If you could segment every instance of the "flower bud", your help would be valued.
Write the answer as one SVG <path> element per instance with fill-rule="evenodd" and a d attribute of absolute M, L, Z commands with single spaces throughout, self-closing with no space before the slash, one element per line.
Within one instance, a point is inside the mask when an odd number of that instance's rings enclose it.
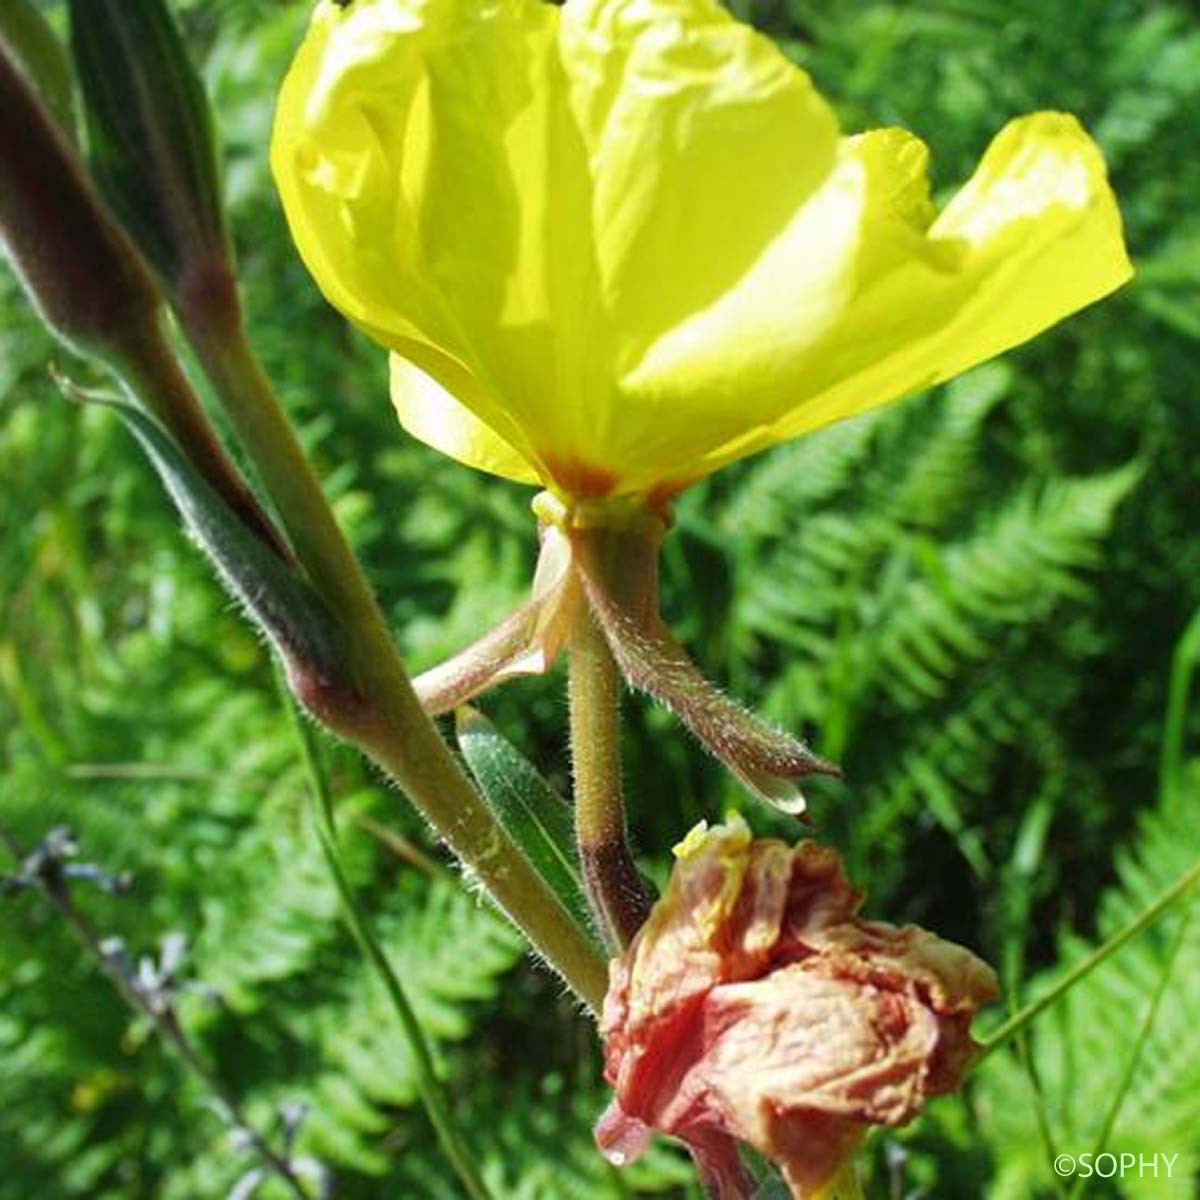
<path fill-rule="evenodd" d="M 205 93 L 163 0 L 70 0 L 71 44 L 85 101 L 92 173 L 110 206 L 174 299 L 193 289 L 219 289 L 222 299 L 233 291 L 212 120 Z"/>
<path fill-rule="evenodd" d="M 795 1198 L 826 1196 L 871 1125 L 901 1126 L 919 1113 L 926 1099 L 958 1088 L 975 1049 L 968 1029 L 976 1009 L 999 994 L 994 972 L 970 952 L 913 925 L 899 927 L 858 918 L 862 895 L 850 886 L 837 852 L 809 841 L 792 848 L 777 840 L 753 840 L 745 823 L 738 819 L 709 831 L 697 830 L 682 844 L 667 891 L 628 950 L 613 965 L 602 1021 L 607 1077 L 617 1097 L 597 1127 L 597 1141 L 613 1161 L 627 1161 L 642 1149 L 654 1129 L 686 1142 L 710 1187 L 721 1200 L 738 1200 L 751 1194 L 736 1151 L 740 1139 L 779 1164 Z"/>
<path fill-rule="evenodd" d="M 96 356 L 111 366 L 144 406 L 166 427 L 206 481 L 257 535 L 285 560 L 291 557 L 271 522 L 223 448 L 167 342 L 162 322 L 162 296 L 136 248 L 108 214 L 74 152 L 4 38 L 0 38 L 0 211 L 0 241 L 36 309 L 52 331 L 77 353 Z"/>
<path fill-rule="evenodd" d="M 61 131 L 74 143 L 77 136 L 77 116 L 75 104 L 74 77 L 70 60 L 54 31 L 32 0 L 5 0 L 0 7 L 0 39 L 19 68 L 33 84 Z"/>
<path fill-rule="evenodd" d="M 129 330 L 150 320 L 158 305 L 157 291 L 132 246 L 105 212 L 62 132 L 56 127 L 33 84 L 6 42 L 0 39 L 0 191 L 0 241 L 44 321 L 73 348 L 85 352 L 102 352 L 126 335 Z"/>

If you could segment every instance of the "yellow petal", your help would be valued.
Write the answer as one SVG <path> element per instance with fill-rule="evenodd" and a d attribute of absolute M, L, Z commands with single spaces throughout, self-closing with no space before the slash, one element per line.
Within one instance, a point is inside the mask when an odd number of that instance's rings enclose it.
<path fill-rule="evenodd" d="M 402 425 L 411 434 L 435 449 L 471 467 L 523 483 L 539 483 L 539 472 L 523 455 L 486 425 L 433 378 L 397 354 L 391 354 L 391 396 Z"/>
<path fill-rule="evenodd" d="M 502 0 L 484 5 L 463 0 L 361 0 L 342 8 L 326 0 L 319 8 L 279 98 L 271 160 L 294 240 L 329 301 L 376 339 L 415 363 L 511 443 L 522 443 L 522 424 L 530 424 L 512 396 L 546 407 L 564 393 L 560 375 L 579 359 L 569 341 L 557 342 L 549 325 L 550 312 L 581 314 L 595 288 L 587 284 L 588 257 L 563 250 L 577 236 L 551 207 L 551 186 L 567 211 L 579 207 L 569 181 L 584 178 L 578 148 L 572 150 L 555 51 L 558 10 L 537 0 Z M 591 387 L 604 385 L 603 371 L 588 373 Z M 552 156 L 560 168 L 552 181 L 548 161 Z M 565 288 L 580 293 L 569 305 Z"/>
<path fill-rule="evenodd" d="M 769 442 L 791 438 L 952 377 L 1023 342 L 1121 286 L 1133 274 L 1123 243 L 1120 217 L 1099 150 L 1072 116 L 1045 112 L 1011 122 L 992 143 L 972 179 L 925 231 L 925 217 L 904 207 L 916 186 L 911 173 L 922 157 L 903 147 L 916 141 L 895 131 L 880 131 L 847 141 L 846 163 L 862 166 L 866 182 L 863 231 L 851 294 L 830 333 L 806 357 L 806 377 L 791 406 L 776 422 L 720 456 L 725 460 Z"/>
<path fill-rule="evenodd" d="M 697 314 L 728 312 L 726 298 L 780 259 L 774 249 L 798 211 L 818 192 L 836 161 L 837 121 L 810 81 L 766 39 L 736 21 L 713 0 L 573 0 L 564 7 L 563 52 L 593 177 L 594 239 L 613 351 L 609 367 L 612 392 L 604 399 L 603 417 L 581 436 L 581 456 L 613 470 L 623 492 L 666 490 L 694 479 L 701 456 L 745 428 L 744 397 L 736 390 L 709 390 L 710 376 L 692 381 L 687 372 Z M 703 321 L 704 352 L 711 360 L 737 356 L 747 337 L 756 338 L 756 314 L 749 320 Z M 683 329 L 684 367 L 668 353 L 668 387 L 639 386 L 640 365 Z M 774 276 L 763 287 L 768 302 L 780 289 Z"/>
<path fill-rule="evenodd" d="M 770 41 L 738 22 L 715 0 L 570 0 L 563 9 L 562 55 L 570 83 L 570 100 L 587 152 L 591 178 L 593 235 L 605 309 L 615 329 L 618 368 L 637 359 L 655 337 L 718 300 L 748 272 L 785 227 L 796 209 L 818 189 L 833 165 L 839 136 L 834 115 L 807 79 Z"/>
<path fill-rule="evenodd" d="M 581 479 L 595 490 L 627 491 L 652 484 L 675 457 L 657 406 L 628 407 L 617 378 L 662 331 L 715 300 L 754 264 L 798 204 L 819 187 L 834 159 L 837 135 L 834 119 L 807 79 L 766 39 L 736 21 L 714 0 L 572 0 L 562 10 L 538 0 L 506 0 L 486 5 L 460 0 L 359 0 L 344 8 L 323 3 L 281 94 L 271 158 L 288 218 L 302 254 L 329 300 L 381 342 L 415 362 L 512 446 L 532 446 L 544 478 L 569 490 Z M 708 439 L 728 437 L 724 423 Z"/>
<path fill-rule="evenodd" d="M 715 0 L 568 0 L 562 8 L 536 0 L 323 0 L 281 96 L 271 159 L 293 234 L 310 269 L 333 304 L 419 371 L 398 388 L 401 417 L 418 436 L 475 466 L 579 496 L 671 491 L 732 459 L 945 379 L 1018 343 L 1119 286 L 1130 272 L 1100 153 L 1072 118 L 1050 112 L 1014 122 L 996 139 L 975 176 L 939 217 L 929 202 L 922 143 L 892 129 L 838 141 L 834 119 L 807 79 L 768 41 L 735 21 Z"/>

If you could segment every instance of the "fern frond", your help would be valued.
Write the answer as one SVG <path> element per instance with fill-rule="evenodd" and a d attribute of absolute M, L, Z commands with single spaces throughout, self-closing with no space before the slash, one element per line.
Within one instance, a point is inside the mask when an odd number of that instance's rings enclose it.
<path fill-rule="evenodd" d="M 1087 599 L 1090 590 L 1081 573 L 1100 564 L 1100 543 L 1109 531 L 1116 508 L 1142 474 L 1137 463 L 1098 476 L 1057 480 L 1041 489 L 1024 489 L 966 539 L 941 550 L 923 546 L 913 574 L 889 599 L 888 612 L 878 612 L 879 624 L 868 636 L 876 645 L 862 648 L 863 688 L 882 688 L 901 708 L 912 709 L 943 697 L 968 666 L 995 654 L 1003 638 L 1014 628 L 1037 627 L 1060 603 Z"/>
<path fill-rule="evenodd" d="M 1060 1004 L 1059 1012 L 1049 1011 L 1034 1026 L 1030 1041 L 1059 1147 L 1070 1154 L 1092 1151 L 1113 1091 L 1123 1077 L 1129 1044 L 1126 1032 L 1137 1028 L 1161 977 L 1181 908 L 1120 952 L 1075 987 Z M 1196 1121 L 1200 1081 L 1200 1046 L 1194 1036 L 1194 997 L 1200 985 L 1200 931 L 1193 920 L 1178 953 L 1171 987 L 1166 991 L 1118 1121 L 1105 1148 L 1114 1153 L 1179 1155 L 1168 1180 L 1163 1166 L 1157 1178 L 1129 1176 L 1116 1182 L 1123 1196 L 1151 1198 L 1191 1197 L 1200 1156 L 1200 1125 Z M 1061 972 L 1126 923 L 1195 864 L 1200 838 L 1200 807 L 1190 803 L 1161 808 L 1143 819 L 1136 843 L 1117 858 L 1118 884 L 1102 899 L 1095 933 L 1085 938 L 1066 932 L 1061 939 Z M 1030 1195 L 1049 1188 L 1052 1180 L 1032 1127 L 1024 1073 L 1008 1055 L 995 1055 L 982 1067 L 975 1102 L 996 1159 L 1000 1195 Z M 1033 991 L 1052 986 L 1058 971 L 1041 979 Z M 1194 895 L 1181 903 L 1200 904 Z"/>

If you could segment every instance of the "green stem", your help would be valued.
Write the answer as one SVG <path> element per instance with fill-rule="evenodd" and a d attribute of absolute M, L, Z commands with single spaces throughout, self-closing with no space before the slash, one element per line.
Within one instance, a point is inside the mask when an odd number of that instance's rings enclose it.
<path fill-rule="evenodd" d="M 327 605 L 354 629 L 382 624 L 382 617 L 353 552 L 341 532 L 314 471 L 285 412 L 247 342 L 235 296 L 224 292 L 215 279 L 208 293 L 194 297 L 194 304 L 179 311 L 183 327 L 284 525 L 298 559 Z"/>
<path fill-rule="evenodd" d="M 1173 653 L 1160 757 L 1159 784 L 1160 802 L 1165 804 L 1179 795 L 1182 784 L 1185 742 L 1192 680 L 1200 657 L 1200 608 L 1189 621 Z"/>
<path fill-rule="evenodd" d="M 973 1066 L 978 1066 L 986 1057 L 1016 1036 L 1044 1010 L 1058 1000 L 1076 984 L 1139 933 L 1149 926 L 1173 904 L 1187 893 L 1200 879 L 1200 863 L 1196 863 L 1173 885 L 1125 927 L 1073 967 L 1046 993 L 1026 1006 L 1000 1025 L 991 1035 L 984 1039 Z"/>
<path fill-rule="evenodd" d="M 620 744 L 621 678 L 609 646 L 586 604 L 579 605 L 569 644 L 569 701 L 577 844 L 588 896 L 612 947 L 618 949 L 628 944 L 645 920 L 649 909 L 649 897 L 629 849 L 621 779 Z"/>
<path fill-rule="evenodd" d="M 312 735 L 302 716 L 285 694 L 284 702 L 288 708 L 309 779 L 314 821 L 324 858 L 337 889 L 346 921 L 364 957 L 385 988 L 413 1058 L 421 1101 L 434 1128 L 443 1153 L 453 1168 L 471 1200 L 490 1200 L 490 1195 L 454 1125 L 445 1098 L 437 1080 L 431 1053 L 418 1019 L 396 973 L 359 907 L 342 864 L 331 796 L 318 760 Z"/>
<path fill-rule="evenodd" d="M 1045 1093 L 1037 1066 L 1033 1056 L 1033 1051 L 1027 1031 L 1016 1039 L 1017 1054 L 1026 1073 L 1034 1099 L 1035 1118 L 1039 1136 L 1048 1162 L 1052 1165 L 1057 1156 L 1057 1152 L 1046 1104 Z M 1057 1172 L 1052 1172 L 1056 1193 L 1063 1197 L 1068 1190 Z"/>
<path fill-rule="evenodd" d="M 351 695 L 321 679 L 292 675 L 297 697 L 318 719 L 372 757 L 409 797 L 535 947 L 589 1006 L 598 1011 L 607 987 L 607 966 L 538 874 L 530 866 L 484 804 L 420 705 L 368 582 L 341 531 L 291 425 L 252 354 L 230 305 L 213 302 L 185 309 L 180 313 L 189 337 L 284 524 L 299 562 L 345 631 L 355 692 Z"/>

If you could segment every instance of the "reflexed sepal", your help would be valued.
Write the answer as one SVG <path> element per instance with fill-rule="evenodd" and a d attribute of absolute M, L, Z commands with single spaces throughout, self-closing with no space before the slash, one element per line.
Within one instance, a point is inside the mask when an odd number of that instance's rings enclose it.
<path fill-rule="evenodd" d="M 753 792 L 786 813 L 799 814 L 806 804 L 796 781 L 815 774 L 840 777 L 840 768 L 811 752 L 802 742 L 753 714 L 720 691 L 702 673 L 662 621 L 657 610 L 657 540 L 616 530 L 571 530 L 572 547 L 591 608 L 628 683 L 658 700 L 679 717 L 695 736 Z"/>
<path fill-rule="evenodd" d="M 526 674 L 541 674 L 549 665 L 536 640 L 536 631 L 541 605 L 532 599 L 461 652 L 416 677 L 413 684 L 424 709 L 431 715 L 440 715 L 452 711 L 494 685 L 508 678 Z"/>
<path fill-rule="evenodd" d="M 598 949 L 603 949 L 595 933 L 574 849 L 574 832 L 569 807 L 532 764 L 478 711 L 464 706 L 456 714 L 457 743 L 481 793 L 503 828 Z"/>
<path fill-rule="evenodd" d="M 567 637 L 573 608 L 579 599 L 579 589 L 571 570 L 570 549 L 558 529 L 545 529 L 542 535 L 542 546 L 530 600 L 464 650 L 422 674 L 412 682 L 425 710 L 435 716 L 452 711 L 491 687 L 515 676 L 543 674 L 553 665 Z"/>
<path fill-rule="evenodd" d="M 346 704 L 356 695 L 347 671 L 340 626 L 307 582 L 249 529 L 193 467 L 168 434 L 153 418 L 115 397 L 72 389 L 71 394 L 113 408 L 140 443 L 190 532 L 217 569 L 223 582 L 274 646 L 285 665 L 292 690 L 310 706 L 336 695 Z"/>

